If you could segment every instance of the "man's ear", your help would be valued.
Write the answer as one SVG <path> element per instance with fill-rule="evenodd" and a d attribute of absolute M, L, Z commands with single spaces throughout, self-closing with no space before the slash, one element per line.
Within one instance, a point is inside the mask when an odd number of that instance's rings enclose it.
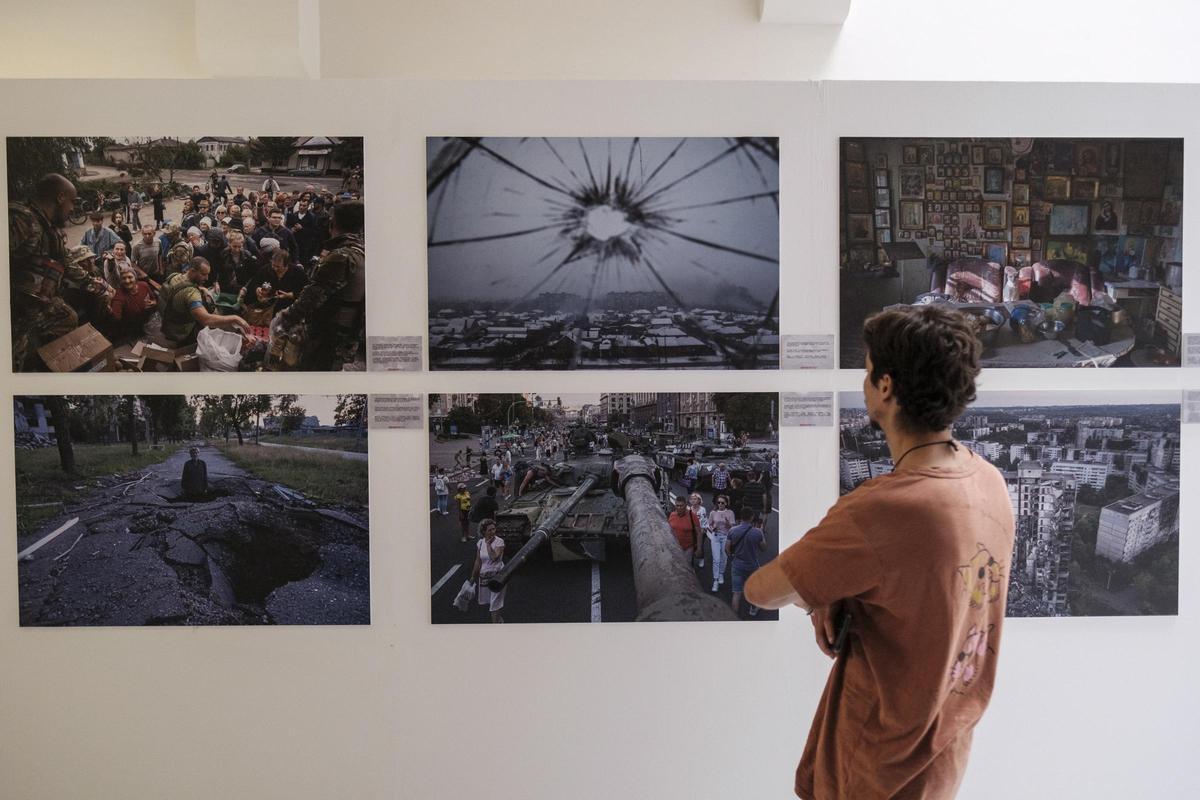
<path fill-rule="evenodd" d="M 886 400 L 892 398 L 893 390 L 892 376 L 888 373 L 884 373 L 880 378 L 876 386 L 880 393 L 882 399 Z"/>

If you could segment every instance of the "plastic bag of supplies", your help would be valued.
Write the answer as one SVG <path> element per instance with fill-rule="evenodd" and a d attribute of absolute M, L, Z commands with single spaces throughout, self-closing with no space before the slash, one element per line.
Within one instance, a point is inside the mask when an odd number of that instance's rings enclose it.
<path fill-rule="evenodd" d="M 241 361 L 241 353 L 242 337 L 236 333 L 215 328 L 204 328 L 198 333 L 196 352 L 200 360 L 201 368 L 205 370 L 222 371 L 236 371 Z"/>
<path fill-rule="evenodd" d="M 461 611 L 465 612 L 468 608 L 470 603 L 476 597 L 476 584 L 469 580 L 465 580 L 463 584 L 453 601 L 454 607 Z"/>

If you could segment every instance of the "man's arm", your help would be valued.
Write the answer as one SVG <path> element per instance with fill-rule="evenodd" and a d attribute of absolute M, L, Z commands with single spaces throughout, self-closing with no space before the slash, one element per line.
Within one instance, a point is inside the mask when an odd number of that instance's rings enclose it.
<path fill-rule="evenodd" d="M 807 611 L 811 610 L 811 606 L 796 592 L 781 565 L 779 559 L 775 559 L 754 572 L 746 582 L 744 589 L 746 599 L 755 606 L 767 609 L 778 609 L 790 605 L 796 605 Z"/>
<path fill-rule="evenodd" d="M 233 329 L 250 327 L 248 323 L 241 317 L 237 315 L 218 315 L 210 312 L 201 304 L 193 307 L 190 312 L 193 318 L 200 324 L 207 327 L 216 327 L 228 330 Z"/>

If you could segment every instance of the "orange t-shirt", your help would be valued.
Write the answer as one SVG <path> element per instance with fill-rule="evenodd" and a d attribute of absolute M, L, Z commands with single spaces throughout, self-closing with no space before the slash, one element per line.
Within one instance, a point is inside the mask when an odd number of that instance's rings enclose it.
<path fill-rule="evenodd" d="M 795 793 L 806 800 L 897 798 L 908 800 L 953 798 L 965 770 L 973 729 L 989 702 L 995 676 L 1014 540 L 1013 514 L 1004 478 L 995 468 L 975 454 L 959 469 L 912 469 L 872 479 L 839 500 L 820 523 L 780 556 L 781 565 L 797 593 L 810 605 L 821 608 L 843 599 L 853 618 L 851 634 L 828 679 L 796 774 Z"/>
<path fill-rule="evenodd" d="M 699 542 L 701 534 L 699 518 L 695 511 L 688 508 L 683 515 L 677 514 L 673 509 L 668 516 L 668 521 L 675 537 L 682 550 L 692 549 Z"/>

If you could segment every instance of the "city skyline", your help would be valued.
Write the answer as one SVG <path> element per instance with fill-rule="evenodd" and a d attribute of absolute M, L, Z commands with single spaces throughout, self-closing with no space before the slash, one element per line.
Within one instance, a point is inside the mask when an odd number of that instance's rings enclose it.
<path fill-rule="evenodd" d="M 1009 616 L 1097 616 L 1177 613 L 1181 441 L 1179 393 L 1157 391 L 1104 393 L 1104 403 L 1081 401 L 1079 392 L 985 392 L 955 421 L 951 432 L 964 447 L 995 465 L 1004 477 L 1013 509 L 1016 534 L 1010 565 Z M 893 462 L 882 432 L 869 427 L 861 392 L 846 392 L 839 395 L 839 482 L 842 495 L 893 470 Z"/>

